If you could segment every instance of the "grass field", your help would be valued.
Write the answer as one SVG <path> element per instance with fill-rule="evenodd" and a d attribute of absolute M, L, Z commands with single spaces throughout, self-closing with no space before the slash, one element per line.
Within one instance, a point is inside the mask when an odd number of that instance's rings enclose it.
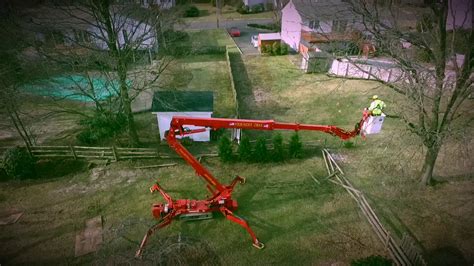
<path fill-rule="evenodd" d="M 368 136 L 366 140 L 357 138 L 350 149 L 344 148 L 344 143 L 336 138 L 319 133 L 309 132 L 301 134 L 304 141 L 317 141 L 334 150 L 343 158 L 342 164 L 350 174 L 349 179 L 366 192 L 387 225 L 396 233 L 404 232 L 415 236 L 425 249 L 429 262 L 441 265 L 451 260 L 465 263 L 474 261 L 474 255 L 469 247 L 474 246 L 474 238 L 472 234 L 473 212 L 472 196 L 474 191 L 472 176 L 474 168 L 471 151 L 474 146 L 473 138 L 466 134 L 462 137 L 448 139 L 440 156 L 434 175 L 441 183 L 432 188 L 425 188 L 418 185 L 418 175 L 423 161 L 421 144 L 408 132 L 400 121 L 388 118 L 384 124 L 382 133 L 374 136 Z M 388 104 L 387 113 L 394 114 L 397 110 L 397 96 L 373 81 L 335 79 L 322 75 L 311 75 L 303 74 L 292 65 L 288 57 L 269 57 L 265 58 L 249 57 L 245 58 L 246 72 L 242 74 L 251 88 L 240 105 L 242 111 L 245 103 L 252 112 L 247 113 L 246 117 L 270 118 L 281 121 L 323 124 L 332 124 L 351 129 L 360 116 L 362 108 L 368 105 L 368 97 L 376 93 Z"/>
<path fill-rule="evenodd" d="M 240 207 L 238 214 L 248 220 L 260 239 L 267 245 L 261 252 L 253 248 L 249 237 L 243 229 L 219 216 L 212 220 L 199 222 L 176 222 L 156 235 L 151 241 L 152 245 L 161 239 L 180 233 L 207 243 L 218 256 L 222 265 L 235 264 L 241 265 L 254 264 L 287 264 L 291 263 L 306 264 L 349 260 L 354 257 L 367 256 L 375 252 L 383 254 L 383 250 L 370 233 L 370 229 L 360 218 L 349 196 L 333 186 L 316 186 L 308 174 L 300 169 L 318 169 L 322 158 L 312 158 L 302 161 L 291 161 L 283 165 L 266 165 L 262 166 L 241 164 L 223 165 L 216 159 L 206 160 L 205 164 L 224 182 L 229 182 L 233 173 L 247 177 L 248 183 L 236 189 L 235 196 L 239 201 Z M 205 196 L 203 182 L 196 177 L 191 169 L 181 164 L 177 167 L 158 170 L 133 170 L 138 163 L 120 163 L 101 168 L 87 170 L 86 166 L 73 162 L 61 162 L 76 172 L 67 175 L 40 181 L 3 184 L 0 206 L 3 210 L 18 209 L 26 212 L 20 221 L 1 233 L 2 245 L 2 262 L 13 264 L 38 262 L 50 264 L 85 263 L 111 256 L 109 247 L 105 245 L 103 252 L 77 259 L 73 258 L 75 233 L 81 228 L 85 219 L 100 215 L 104 216 L 105 241 L 115 241 L 114 254 L 132 258 L 135 246 L 113 234 L 113 230 L 133 221 L 135 226 L 126 227 L 124 233 L 137 244 L 151 222 L 149 204 L 161 200 L 159 196 L 149 194 L 148 188 L 155 178 L 176 198 L 201 198 Z M 54 172 L 54 165 L 44 165 L 45 169 Z M 325 173 L 312 172 L 320 176 Z"/>
<path fill-rule="evenodd" d="M 269 19 L 273 17 L 273 13 L 270 11 L 254 14 L 246 14 L 244 15 L 237 12 L 235 7 L 229 6 L 227 5 L 222 8 L 220 19 L 223 20 L 237 20 L 260 19 Z M 216 22 L 216 8 L 209 4 L 192 4 L 199 9 L 200 13 L 199 17 L 187 18 L 183 19 L 187 22 L 200 21 Z"/>
<path fill-rule="evenodd" d="M 168 68 L 160 85 L 161 89 L 171 89 L 193 91 L 214 91 L 214 114 L 218 117 L 231 117 L 235 115 L 235 103 L 233 99 L 230 78 L 228 71 L 227 64 L 225 60 L 225 55 L 203 55 L 189 56 L 179 59 Z"/>
<path fill-rule="evenodd" d="M 236 45 L 233 41 L 229 36 L 225 29 L 211 29 L 207 30 L 191 30 L 187 31 L 190 37 L 190 42 L 193 47 L 200 47 L 217 46 Z"/>
<path fill-rule="evenodd" d="M 149 210 L 153 202 L 162 201 L 159 195 L 151 195 L 148 190 L 156 179 L 175 198 L 204 198 L 206 194 L 204 183 L 190 167 L 181 162 L 175 167 L 156 169 L 136 169 L 136 166 L 158 164 L 152 161 L 122 162 L 89 168 L 86 163 L 73 161 L 41 162 L 38 169 L 43 179 L 21 182 L 5 182 L 0 184 L 0 211 L 5 212 L 17 210 L 25 212 L 17 224 L 5 226 L 0 231 L 0 264 L 107 264 L 131 262 L 137 264 L 131 257 L 148 226 L 154 224 Z M 276 264 L 315 265 L 348 264 L 351 260 L 376 254 L 388 256 L 350 197 L 340 188 L 330 183 L 315 184 L 309 176 L 326 177 L 323 161 L 318 150 L 306 148 L 305 158 L 278 164 L 247 164 L 243 163 L 223 164 L 216 158 L 202 161 L 223 183 L 228 183 L 236 173 L 247 178 L 247 184 L 236 187 L 234 197 L 240 202 L 237 214 L 247 219 L 260 240 L 266 244 L 265 250 L 257 250 L 251 246 L 250 237 L 243 229 L 218 215 L 212 220 L 197 222 L 176 222 L 153 237 L 148 251 L 152 253 L 167 250 L 171 255 L 182 254 L 177 245 L 160 245 L 164 240 L 176 235 L 196 239 L 208 246 L 218 263 L 224 265 L 263 265 Z M 460 144 L 454 139 L 444 151 L 436 172 L 439 181 L 446 180 L 430 188 L 419 187 L 416 175 L 421 162 L 420 147 L 406 131 L 400 121 L 387 119 L 382 134 L 352 141 L 352 147 L 329 135 L 317 132 L 301 132 L 303 141 L 316 142 L 338 154 L 342 166 L 350 180 L 366 194 L 387 227 L 396 235 L 406 232 L 416 237 L 424 248 L 425 257 L 431 265 L 445 265 L 452 262 L 456 265 L 470 265 L 474 260 L 472 226 L 474 222 L 472 167 L 468 161 L 472 141 Z M 351 129 L 361 116 L 361 109 L 366 106 L 370 95 L 377 94 L 386 99 L 388 114 L 394 107 L 395 96 L 375 82 L 329 78 L 323 75 L 302 74 L 290 61 L 290 56 L 277 57 L 244 57 L 240 79 L 245 86 L 239 103 L 244 118 L 269 118 L 284 122 L 300 122 L 320 124 L 332 124 Z M 201 89 L 201 84 L 219 84 L 220 80 L 214 80 L 223 66 L 220 59 L 206 56 L 178 62 L 175 67 L 183 74 L 170 75 L 169 83 L 180 84 L 179 88 Z M 104 216 L 104 236 L 106 243 L 98 253 L 74 259 L 74 235 L 83 228 L 84 221 L 97 215 Z M 142 132 L 147 132 L 152 139 L 148 113 L 138 116 Z M 225 117 L 228 104 L 223 104 L 218 111 Z M 194 150 L 206 148 L 193 145 Z"/>

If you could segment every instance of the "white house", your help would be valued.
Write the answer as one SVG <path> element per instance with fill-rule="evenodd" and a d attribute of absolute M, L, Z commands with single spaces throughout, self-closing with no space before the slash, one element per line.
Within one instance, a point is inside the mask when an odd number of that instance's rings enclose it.
<path fill-rule="evenodd" d="M 162 9 L 169 9 L 175 6 L 176 5 L 175 0 L 139 0 L 140 3 L 142 7 L 147 8 L 148 8 L 153 5 L 159 6 Z"/>
<path fill-rule="evenodd" d="M 333 41 L 336 40 L 349 40 L 352 38 L 351 33 L 356 27 L 358 23 L 348 3 L 341 0 L 291 0 L 283 7 L 282 12 L 281 39 L 295 51 L 305 50 L 306 53 L 312 44 L 312 43 Z"/>
<path fill-rule="evenodd" d="M 173 116 L 186 116 L 206 118 L 211 118 L 213 111 L 213 92 L 209 91 L 158 91 L 154 93 L 152 105 L 152 114 L 156 115 L 161 140 L 165 140 L 165 132 L 169 130 L 171 121 Z M 210 141 L 210 131 L 193 134 L 188 136 L 195 141 Z M 202 127 L 189 126 L 189 129 L 197 129 Z"/>
<path fill-rule="evenodd" d="M 155 27 L 143 21 L 138 20 L 118 14 L 113 15 L 114 21 L 113 21 L 115 28 L 118 32 L 118 44 L 122 47 L 126 44 L 133 49 L 144 50 L 157 48 L 158 45 L 156 35 Z M 108 39 L 105 25 L 90 25 L 87 31 L 92 35 L 92 40 L 97 47 L 101 49 L 107 50 L 108 48 L 106 41 Z"/>
<path fill-rule="evenodd" d="M 107 50 L 107 32 L 104 25 L 99 24 L 91 12 L 86 9 L 75 6 L 63 6 L 62 8 L 44 7 L 24 10 L 24 14 L 28 21 L 24 22 L 24 27 L 29 33 L 34 32 L 36 41 L 46 43 L 50 43 L 55 46 L 70 47 L 77 45 L 81 47 L 86 46 Z M 155 28 L 151 23 L 148 23 L 149 19 L 136 17 L 128 9 L 133 7 L 122 5 L 111 8 L 113 24 L 118 36 L 118 44 L 123 47 L 126 42 L 132 49 L 147 50 L 151 49 L 156 51 L 158 47 Z"/>

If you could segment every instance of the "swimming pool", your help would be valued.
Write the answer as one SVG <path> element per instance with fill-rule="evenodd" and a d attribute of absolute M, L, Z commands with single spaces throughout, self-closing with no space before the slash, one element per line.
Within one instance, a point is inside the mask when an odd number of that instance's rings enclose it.
<path fill-rule="evenodd" d="M 118 95 L 119 91 L 119 86 L 118 81 L 106 79 L 102 77 L 89 77 L 81 75 L 71 75 L 67 76 L 58 76 L 47 79 L 37 81 L 23 86 L 23 89 L 27 92 L 39 95 L 52 97 L 58 99 L 65 99 L 86 102 L 93 102 L 92 98 L 85 95 L 86 94 L 92 95 L 99 100 L 104 100 L 112 96 Z M 129 86 L 131 82 L 127 82 Z"/>

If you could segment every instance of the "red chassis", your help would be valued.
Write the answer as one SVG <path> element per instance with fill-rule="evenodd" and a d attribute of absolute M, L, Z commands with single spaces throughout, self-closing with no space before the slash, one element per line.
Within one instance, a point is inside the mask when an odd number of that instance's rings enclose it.
<path fill-rule="evenodd" d="M 238 182 L 242 184 L 245 183 L 245 179 L 237 175 L 230 185 L 226 186 L 222 184 L 182 145 L 177 141 L 176 136 L 184 136 L 206 131 L 208 129 L 233 128 L 259 130 L 300 130 L 321 131 L 338 137 L 344 140 L 354 137 L 360 134 L 362 126 L 368 117 L 368 113 L 364 111 L 363 118 L 356 125 L 354 130 L 347 131 L 335 126 L 317 125 L 290 123 L 281 123 L 270 120 L 221 119 L 219 118 L 201 118 L 177 116 L 173 117 L 168 134 L 166 138 L 169 146 L 175 150 L 183 159 L 195 169 L 197 175 L 201 176 L 207 183 L 207 189 L 213 194 L 205 200 L 195 200 L 183 199 L 173 200 L 157 183 L 150 188 L 151 193 L 158 191 L 164 198 L 167 203 L 162 203 L 154 204 L 152 208 L 152 215 L 160 221 L 148 230 L 143 239 L 139 248 L 136 253 L 136 257 L 140 258 L 149 237 L 157 230 L 170 224 L 174 218 L 181 216 L 202 217 L 213 212 L 220 212 L 229 220 L 238 224 L 246 229 L 252 239 L 253 246 L 259 249 L 263 248 L 264 244 L 258 240 L 255 234 L 246 221 L 233 213 L 237 208 L 238 205 L 236 200 L 232 199 L 232 194 L 234 187 Z M 201 129 L 189 130 L 184 126 L 192 126 L 205 127 Z"/>

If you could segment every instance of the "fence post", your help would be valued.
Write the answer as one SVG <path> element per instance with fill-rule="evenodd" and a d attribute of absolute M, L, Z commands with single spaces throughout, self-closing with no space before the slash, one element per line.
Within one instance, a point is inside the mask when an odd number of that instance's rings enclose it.
<path fill-rule="evenodd" d="M 26 148 L 31 158 L 34 158 L 34 156 L 31 149 L 30 145 L 26 144 Z"/>
<path fill-rule="evenodd" d="M 347 78 L 349 69 L 349 62 L 346 63 L 346 67 L 345 76 L 343 77 Z"/>
<path fill-rule="evenodd" d="M 371 74 L 372 70 L 372 66 L 370 66 L 369 69 L 368 75 L 367 79 L 370 79 Z"/>
<path fill-rule="evenodd" d="M 388 246 L 390 241 L 391 235 L 390 237 L 390 232 L 387 232 L 386 237 L 386 239 L 385 248 L 388 249 Z"/>
<path fill-rule="evenodd" d="M 116 145 L 112 146 L 112 149 L 115 161 L 118 161 L 119 159 L 118 153 L 115 146 Z"/>
<path fill-rule="evenodd" d="M 69 145 L 70 149 L 75 160 L 77 160 L 77 155 L 75 151 L 74 146 L 70 145 Z"/>

